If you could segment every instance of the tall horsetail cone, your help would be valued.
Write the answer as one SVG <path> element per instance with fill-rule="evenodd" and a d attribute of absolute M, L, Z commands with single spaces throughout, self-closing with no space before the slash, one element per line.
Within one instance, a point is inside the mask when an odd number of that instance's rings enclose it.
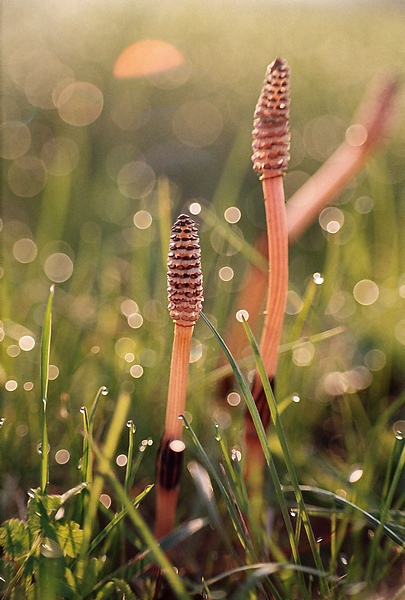
<path fill-rule="evenodd" d="M 156 516 L 155 533 L 159 540 L 172 530 L 175 522 L 177 502 L 179 493 L 184 446 L 181 440 L 183 423 L 178 417 L 184 413 L 186 402 L 188 370 L 193 329 L 202 309 L 203 297 L 201 262 L 201 252 L 196 224 L 188 215 L 180 214 L 171 230 L 167 277 L 168 291 L 168 309 L 174 324 L 174 333 L 164 431 L 157 458 Z"/>
<path fill-rule="evenodd" d="M 195 222 L 186 214 L 181 214 L 177 219 L 172 228 L 172 234 L 170 238 L 170 251 L 168 257 L 168 271 L 167 275 L 168 289 L 168 307 L 170 315 L 175 324 L 185 327 L 192 327 L 198 319 L 202 309 L 203 297 L 201 262 L 201 253 L 198 232 Z"/>
<path fill-rule="evenodd" d="M 254 114 L 254 123 L 252 148 L 253 152 L 252 159 L 254 171 L 260 174 L 262 178 L 276 177 L 284 174 L 287 168 L 289 160 L 290 139 L 289 124 L 290 86 L 289 68 L 287 63 L 284 59 L 276 58 L 267 68 L 263 87 Z"/>
<path fill-rule="evenodd" d="M 290 143 L 289 120 L 289 69 L 285 60 L 278 58 L 267 67 L 264 84 L 254 113 L 252 155 L 253 168 L 260 176 L 263 191 L 266 219 L 268 254 L 268 273 L 265 315 L 260 345 L 260 352 L 270 385 L 274 384 L 277 366 L 278 352 L 282 333 L 288 287 L 288 238 L 283 177 L 288 165 Z M 254 517 L 259 524 L 263 501 L 264 457 L 260 441 L 250 413 L 247 412 L 244 423 L 244 434 L 245 474 L 248 491 L 254 507 Z M 271 419 L 270 409 L 258 370 L 256 370 L 252 385 L 252 392 L 263 426 L 267 427 Z"/>

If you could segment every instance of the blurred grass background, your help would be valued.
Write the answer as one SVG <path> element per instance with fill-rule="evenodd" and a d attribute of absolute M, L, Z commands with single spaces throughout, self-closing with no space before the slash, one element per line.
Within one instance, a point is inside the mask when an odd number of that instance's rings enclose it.
<path fill-rule="evenodd" d="M 285 182 L 287 199 L 340 144 L 370 81 L 383 72 L 405 68 L 404 6 L 383 2 L 289 4 L 266 2 L 63 2 L 15 0 L 2 6 L 2 219 L 0 417 L 7 418 L 0 435 L 3 507 L 18 488 L 22 493 L 39 482 L 39 345 L 42 321 L 51 282 L 56 284 L 48 411 L 52 484 L 65 487 L 77 483 L 82 405 L 90 406 L 100 385 L 110 389 L 98 412 L 98 436 L 110 418 L 120 389 L 132 393 L 131 418 L 137 426 L 138 441 L 151 438 L 158 443 L 163 425 L 173 327 L 166 310 L 166 262 L 170 225 L 180 212 L 199 212 L 205 292 L 205 312 L 223 334 L 249 262 L 244 253 L 224 240 L 223 227 L 230 227 L 252 245 L 265 228 L 261 186 L 250 165 L 252 117 L 267 64 L 280 55 L 288 60 L 292 74 L 291 129 L 291 163 Z M 380 152 L 340 197 L 330 218 L 342 223 L 336 235 L 326 233 L 327 213 L 291 250 L 289 299 L 283 343 L 293 343 L 297 332 L 308 337 L 341 325 L 345 331 L 336 337 L 283 352 L 279 367 L 280 400 L 296 392 L 302 400 L 285 412 L 285 423 L 302 481 L 350 491 L 355 484 L 370 499 L 378 490 L 393 441 L 392 422 L 403 417 L 405 333 L 405 181 L 405 122 L 402 117 L 384 152 Z M 203 322 L 195 330 L 188 409 L 201 440 L 214 446 L 213 419 L 217 420 L 233 445 L 239 443 L 242 406 L 229 406 L 210 382 L 218 363 L 218 347 Z M 186 59 L 183 66 L 163 75 L 114 80 L 114 63 L 125 48 L 142 39 L 159 39 L 174 45 Z M 324 276 L 301 332 L 297 327 L 303 295 L 315 271 Z M 153 482 L 154 452 L 146 452 L 140 476 Z M 79 96 L 77 113 L 69 105 L 68 86 Z M 223 215 L 230 206 L 239 208 L 241 216 L 235 223 L 235 210 Z"/>

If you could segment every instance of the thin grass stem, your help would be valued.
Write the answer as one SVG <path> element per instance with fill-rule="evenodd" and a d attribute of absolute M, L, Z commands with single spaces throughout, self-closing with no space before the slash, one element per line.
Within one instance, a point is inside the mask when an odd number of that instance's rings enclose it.
<path fill-rule="evenodd" d="M 397 464 L 395 469 L 381 509 L 380 520 L 372 540 L 372 547 L 366 571 L 366 580 L 370 581 L 373 570 L 377 559 L 377 555 L 381 538 L 384 531 L 384 527 L 389 515 L 389 509 L 392 505 L 394 494 L 396 490 L 401 476 L 405 466 L 405 443 L 403 439 L 396 439 L 392 453 L 392 456 L 398 455 L 398 447 L 400 451 Z M 402 543 L 402 546 L 405 550 L 405 538 Z"/>
<path fill-rule="evenodd" d="M 77 565 L 77 577 L 79 581 L 84 579 L 86 566 L 89 556 L 88 550 L 90 543 L 94 522 L 97 514 L 99 499 L 103 489 L 104 481 L 104 477 L 100 472 L 94 479 L 93 484 L 90 490 L 90 496 L 84 520 L 83 529 L 83 537 Z M 103 449 L 103 458 L 105 467 L 105 461 L 112 462 L 122 429 L 125 423 L 131 400 L 130 395 L 124 391 L 119 396 Z M 89 436 L 89 444 L 93 443 L 92 438 Z"/>
<path fill-rule="evenodd" d="M 41 486 L 40 484 L 42 494 L 46 494 L 49 478 L 49 467 L 48 434 L 46 412 L 47 414 L 47 401 L 49 374 L 49 365 L 52 327 L 52 309 L 55 286 L 51 285 L 50 292 L 45 313 L 43 327 L 41 343 L 40 378 L 41 406 L 42 407 L 41 414 Z"/>

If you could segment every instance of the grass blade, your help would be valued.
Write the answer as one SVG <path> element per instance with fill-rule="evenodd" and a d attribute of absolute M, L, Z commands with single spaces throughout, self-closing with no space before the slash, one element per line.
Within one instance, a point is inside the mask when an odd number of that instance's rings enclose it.
<path fill-rule="evenodd" d="M 308 513 L 300 488 L 292 458 L 279 414 L 277 405 L 262 361 L 257 343 L 245 319 L 243 323 L 250 343 L 253 349 L 262 383 L 269 406 L 272 419 L 283 454 L 284 459 L 294 492 L 299 510 L 301 514 L 302 523 L 308 539 L 316 568 L 320 572 L 324 571 L 319 552 L 319 548 L 311 525 Z M 322 595 L 328 595 L 328 587 L 326 581 L 321 577 L 319 582 Z"/>
<path fill-rule="evenodd" d="M 176 596 L 181 600 L 189 600 L 189 596 L 181 579 L 174 570 L 172 565 L 157 541 L 138 510 L 134 506 L 132 502 L 127 496 L 123 487 L 117 479 L 111 467 L 111 458 L 103 452 L 94 444 L 92 448 L 99 463 L 99 470 L 103 477 L 107 477 L 114 490 L 117 498 L 123 506 L 141 538 L 148 547 L 158 566 L 164 573 L 164 575 Z M 107 451 L 110 447 L 106 444 Z"/>
<path fill-rule="evenodd" d="M 236 379 L 240 387 L 249 410 L 259 439 L 261 444 L 267 465 L 269 469 L 278 503 L 284 520 L 293 557 L 296 564 L 300 564 L 300 556 L 299 551 L 291 521 L 287 504 L 284 497 L 281 484 L 267 440 L 266 433 L 262 423 L 254 400 L 249 387 L 239 368 L 222 338 L 204 314 L 201 312 L 201 316 L 208 326 L 218 341 L 232 367 Z M 299 575 L 299 584 L 304 598 L 309 598 L 302 575 Z M 267 377 L 265 377 L 266 381 L 268 385 Z"/>
<path fill-rule="evenodd" d="M 42 409 L 41 414 L 41 482 L 40 486 L 42 494 L 46 494 L 49 477 L 49 464 L 48 441 L 48 436 L 46 416 L 49 375 L 49 364 L 52 326 L 52 308 L 54 293 L 54 285 L 51 285 L 50 292 L 45 313 L 42 333 L 41 346 L 40 373 L 40 380 L 41 402 Z"/>

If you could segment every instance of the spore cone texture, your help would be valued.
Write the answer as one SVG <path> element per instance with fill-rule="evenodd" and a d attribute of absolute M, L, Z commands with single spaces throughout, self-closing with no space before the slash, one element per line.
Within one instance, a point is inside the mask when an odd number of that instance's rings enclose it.
<path fill-rule="evenodd" d="M 168 308 L 171 317 L 176 324 L 183 326 L 193 326 L 199 317 L 202 308 L 203 298 L 201 263 L 201 253 L 197 228 L 195 222 L 187 215 L 181 214 L 173 225 L 170 240 L 170 251 L 168 257 Z"/>
<path fill-rule="evenodd" d="M 268 66 L 261 94 L 255 109 L 254 118 L 253 141 L 252 146 L 253 152 L 252 159 L 254 171 L 260 173 L 262 177 L 274 177 L 283 175 L 286 170 L 290 156 L 289 151 L 290 146 L 289 115 L 290 98 L 289 87 L 289 68 L 285 60 L 278 58 Z"/>

